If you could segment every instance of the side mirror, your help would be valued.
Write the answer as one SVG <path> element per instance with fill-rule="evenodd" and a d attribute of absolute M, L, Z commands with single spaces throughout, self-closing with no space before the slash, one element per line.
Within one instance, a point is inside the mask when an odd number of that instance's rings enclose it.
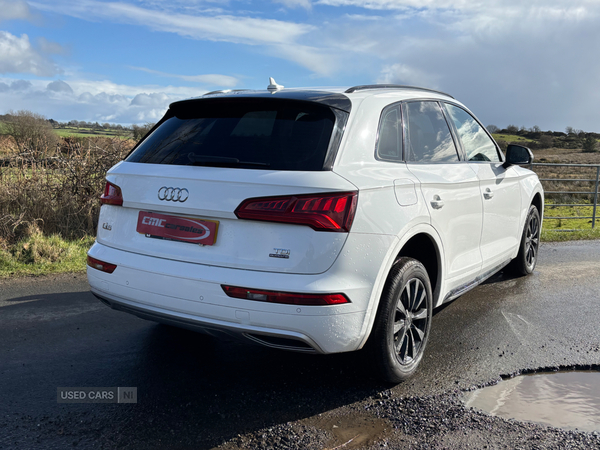
<path fill-rule="evenodd" d="M 504 168 L 508 168 L 512 165 L 523 165 L 530 164 L 534 158 L 533 154 L 529 148 L 523 146 L 510 144 L 512 145 L 508 145 L 506 152 L 506 159 L 503 165 Z"/>

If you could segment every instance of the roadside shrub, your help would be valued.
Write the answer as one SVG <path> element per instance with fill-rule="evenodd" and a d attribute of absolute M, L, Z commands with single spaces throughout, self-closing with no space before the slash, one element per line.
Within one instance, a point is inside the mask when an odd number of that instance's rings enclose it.
<path fill-rule="evenodd" d="M 598 142 L 592 134 L 588 134 L 585 139 L 583 143 L 583 152 L 589 153 L 596 152 L 598 148 Z"/>
<path fill-rule="evenodd" d="M 102 193 L 106 171 L 124 157 L 134 145 L 132 141 L 104 138 L 86 138 L 85 140 L 63 141 L 59 149 L 59 156 L 47 157 L 28 155 L 14 155 L 4 160 L 0 168 L 0 239 L 13 243 L 39 232 L 47 236 L 56 234 L 68 239 L 76 239 L 95 234 L 99 211 L 99 198 Z"/>

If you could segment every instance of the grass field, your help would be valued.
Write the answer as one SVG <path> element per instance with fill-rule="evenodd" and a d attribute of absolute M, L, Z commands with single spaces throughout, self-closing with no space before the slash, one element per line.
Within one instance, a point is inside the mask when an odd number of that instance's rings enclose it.
<path fill-rule="evenodd" d="M 82 127 L 78 128 L 72 127 L 68 127 L 64 128 L 58 128 L 53 130 L 58 136 L 63 137 L 107 137 L 112 138 L 117 137 L 125 139 L 128 139 L 133 137 L 132 131 L 128 129 L 119 130 L 111 129 L 104 130 Z M 5 135 L 8 131 L 6 124 L 0 121 L 0 135 Z"/>
<path fill-rule="evenodd" d="M 546 203 L 545 207 L 542 236 L 542 241 L 560 241 L 573 240 L 600 239 L 600 209 L 597 209 L 597 216 L 594 230 L 592 227 L 592 219 L 587 218 L 583 219 L 577 217 L 593 217 L 593 206 L 576 206 L 572 207 L 560 206 L 553 206 L 552 203 Z M 552 217 L 574 217 L 571 219 L 556 219 Z"/>
<path fill-rule="evenodd" d="M 493 138 L 497 141 L 502 140 L 500 141 L 511 142 L 521 142 L 526 143 L 535 142 L 534 140 L 523 137 L 522 136 L 505 134 L 492 134 Z"/>
<path fill-rule="evenodd" d="M 131 138 L 132 134 L 130 130 L 94 130 L 90 128 L 76 128 L 68 127 L 53 130 L 61 137 L 111 137 L 109 138 L 117 137 L 125 139 Z"/>

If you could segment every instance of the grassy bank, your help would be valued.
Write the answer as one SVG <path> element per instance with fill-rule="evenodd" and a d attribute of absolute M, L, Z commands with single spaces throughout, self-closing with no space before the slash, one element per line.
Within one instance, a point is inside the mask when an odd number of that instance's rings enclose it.
<path fill-rule="evenodd" d="M 37 158 L 28 155 L 22 156 L 12 147 L 6 145 L 0 149 L 1 160 L 0 169 L 0 277 L 38 275 L 65 272 L 79 272 L 85 270 L 86 252 L 93 243 L 99 211 L 99 198 L 104 188 L 106 171 L 127 154 L 133 145 L 133 141 L 116 138 L 83 138 L 79 139 L 62 140 L 58 149 L 53 147 Z"/>
<path fill-rule="evenodd" d="M 566 231 L 554 228 L 549 228 L 543 229 L 541 238 L 542 242 L 558 242 L 576 240 L 587 240 L 600 239 L 600 224 L 594 229 Z"/>
<path fill-rule="evenodd" d="M 16 276 L 46 275 L 55 273 L 78 272 L 84 271 L 86 266 L 86 253 L 94 241 L 94 237 L 87 237 L 77 240 L 67 241 L 57 235 L 45 236 L 37 232 L 14 244 L 0 246 L 0 278 Z"/>

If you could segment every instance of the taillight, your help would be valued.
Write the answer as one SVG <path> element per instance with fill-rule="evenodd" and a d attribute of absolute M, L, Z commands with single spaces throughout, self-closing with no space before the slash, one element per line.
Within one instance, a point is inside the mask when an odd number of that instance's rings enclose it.
<path fill-rule="evenodd" d="M 117 186 L 109 182 L 106 182 L 104 192 L 100 199 L 101 204 L 107 204 L 121 206 L 123 205 L 123 199 L 121 189 Z"/>
<path fill-rule="evenodd" d="M 235 211 L 236 216 L 241 219 L 246 219 L 306 225 L 318 231 L 349 232 L 355 215 L 358 192 L 344 192 L 346 193 L 324 194 L 255 198 L 248 199 L 242 202 Z"/>
<path fill-rule="evenodd" d="M 298 305 L 335 305 L 349 303 L 351 302 L 345 295 L 340 293 L 330 294 L 310 294 L 270 291 L 222 285 L 221 287 L 229 297 L 265 302 Z"/>
<path fill-rule="evenodd" d="M 107 263 L 96 259 L 89 256 L 87 256 L 87 265 L 93 268 L 110 274 L 113 273 L 117 266 L 114 264 Z"/>

